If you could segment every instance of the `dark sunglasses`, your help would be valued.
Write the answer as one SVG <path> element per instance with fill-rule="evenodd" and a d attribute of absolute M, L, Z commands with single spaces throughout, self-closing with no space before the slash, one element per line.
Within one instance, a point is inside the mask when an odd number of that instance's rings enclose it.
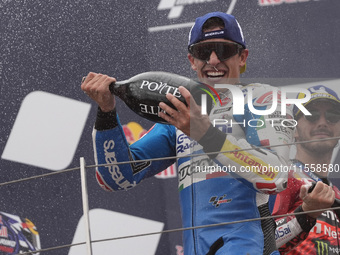
<path fill-rule="evenodd" d="M 189 53 L 195 58 L 199 59 L 203 61 L 209 61 L 212 52 L 214 51 L 220 61 L 224 61 L 235 55 L 239 53 L 240 49 L 243 49 L 243 46 L 237 43 L 229 42 L 202 42 L 191 45 L 189 48 Z"/>
<path fill-rule="evenodd" d="M 327 122 L 335 124 L 336 123 L 340 121 L 340 112 L 336 111 L 326 111 L 325 113 L 324 111 L 325 118 Z M 315 122 L 319 120 L 321 116 L 321 114 L 319 111 L 315 110 L 310 110 L 308 111 L 312 114 L 310 115 L 304 115 L 305 119 L 312 123 Z"/>

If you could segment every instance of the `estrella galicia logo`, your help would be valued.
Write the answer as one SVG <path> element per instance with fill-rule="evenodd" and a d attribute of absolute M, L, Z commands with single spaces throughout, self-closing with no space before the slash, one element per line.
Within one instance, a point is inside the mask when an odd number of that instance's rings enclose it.
<path fill-rule="evenodd" d="M 232 201 L 232 199 L 231 198 L 227 199 L 225 198 L 226 196 L 226 194 L 223 194 L 225 195 L 218 197 L 219 196 L 215 196 L 211 197 L 209 203 L 212 203 L 213 207 L 214 205 L 216 209 L 217 208 L 222 204 L 225 203 L 228 203 Z"/>

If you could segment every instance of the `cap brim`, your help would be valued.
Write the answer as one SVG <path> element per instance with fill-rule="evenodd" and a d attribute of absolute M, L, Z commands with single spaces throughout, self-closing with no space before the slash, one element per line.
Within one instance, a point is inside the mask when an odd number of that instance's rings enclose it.
<path fill-rule="evenodd" d="M 340 102 L 335 99 L 319 97 L 320 98 L 315 98 L 308 101 L 307 103 L 303 104 L 303 106 L 307 108 L 307 106 L 309 106 L 314 103 L 322 101 L 327 102 L 334 105 L 335 106 L 340 106 Z M 298 118 L 301 113 L 302 113 L 300 109 L 299 109 L 295 115 L 294 118 Z"/>

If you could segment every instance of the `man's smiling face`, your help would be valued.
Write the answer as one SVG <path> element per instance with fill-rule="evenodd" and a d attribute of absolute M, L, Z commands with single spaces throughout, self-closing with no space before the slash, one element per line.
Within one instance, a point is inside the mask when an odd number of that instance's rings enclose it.
<path fill-rule="evenodd" d="M 210 57 L 208 61 L 204 61 L 194 57 L 193 55 L 189 53 L 188 56 L 192 69 L 197 72 L 199 80 L 212 86 L 223 83 L 232 84 L 239 82 L 240 72 L 241 67 L 245 65 L 248 54 L 248 49 L 244 49 L 239 53 L 238 53 L 224 61 L 221 61 L 218 57 L 215 51 L 211 51 Z M 224 39 L 218 38 L 204 40 L 203 42 L 226 42 L 233 43 L 232 41 Z M 204 32 L 216 31 L 222 29 L 216 26 L 215 28 Z"/>
<path fill-rule="evenodd" d="M 305 116 L 301 116 L 298 120 L 298 124 L 296 128 L 296 133 L 295 137 L 297 142 L 301 142 L 320 139 L 336 137 L 340 136 L 340 121 L 335 121 L 340 119 L 340 114 L 339 110 L 335 108 L 333 104 L 326 102 L 316 102 L 310 105 L 308 109 L 314 116 L 313 121 L 309 121 Z M 305 143 L 299 144 L 303 149 L 309 153 L 324 153 L 333 150 L 338 141 L 337 139 L 333 139 L 335 140 L 318 141 L 310 143 Z M 327 120 L 326 116 L 326 112 L 332 113 L 331 119 Z M 319 115 L 319 118 L 314 117 Z"/>

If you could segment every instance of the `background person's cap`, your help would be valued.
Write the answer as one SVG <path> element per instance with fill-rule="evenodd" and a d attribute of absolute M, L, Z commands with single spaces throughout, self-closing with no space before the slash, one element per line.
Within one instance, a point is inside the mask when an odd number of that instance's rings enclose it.
<path fill-rule="evenodd" d="M 318 85 L 308 88 L 308 90 L 311 94 L 311 97 L 309 101 L 303 104 L 305 107 L 311 103 L 314 102 L 318 100 L 326 100 L 330 102 L 340 106 L 340 100 L 336 92 L 329 88 L 323 85 Z M 296 119 L 301 112 L 299 108 L 294 105 L 293 111 L 294 117 Z M 305 93 L 300 92 L 297 96 L 298 100 L 305 97 Z"/>

